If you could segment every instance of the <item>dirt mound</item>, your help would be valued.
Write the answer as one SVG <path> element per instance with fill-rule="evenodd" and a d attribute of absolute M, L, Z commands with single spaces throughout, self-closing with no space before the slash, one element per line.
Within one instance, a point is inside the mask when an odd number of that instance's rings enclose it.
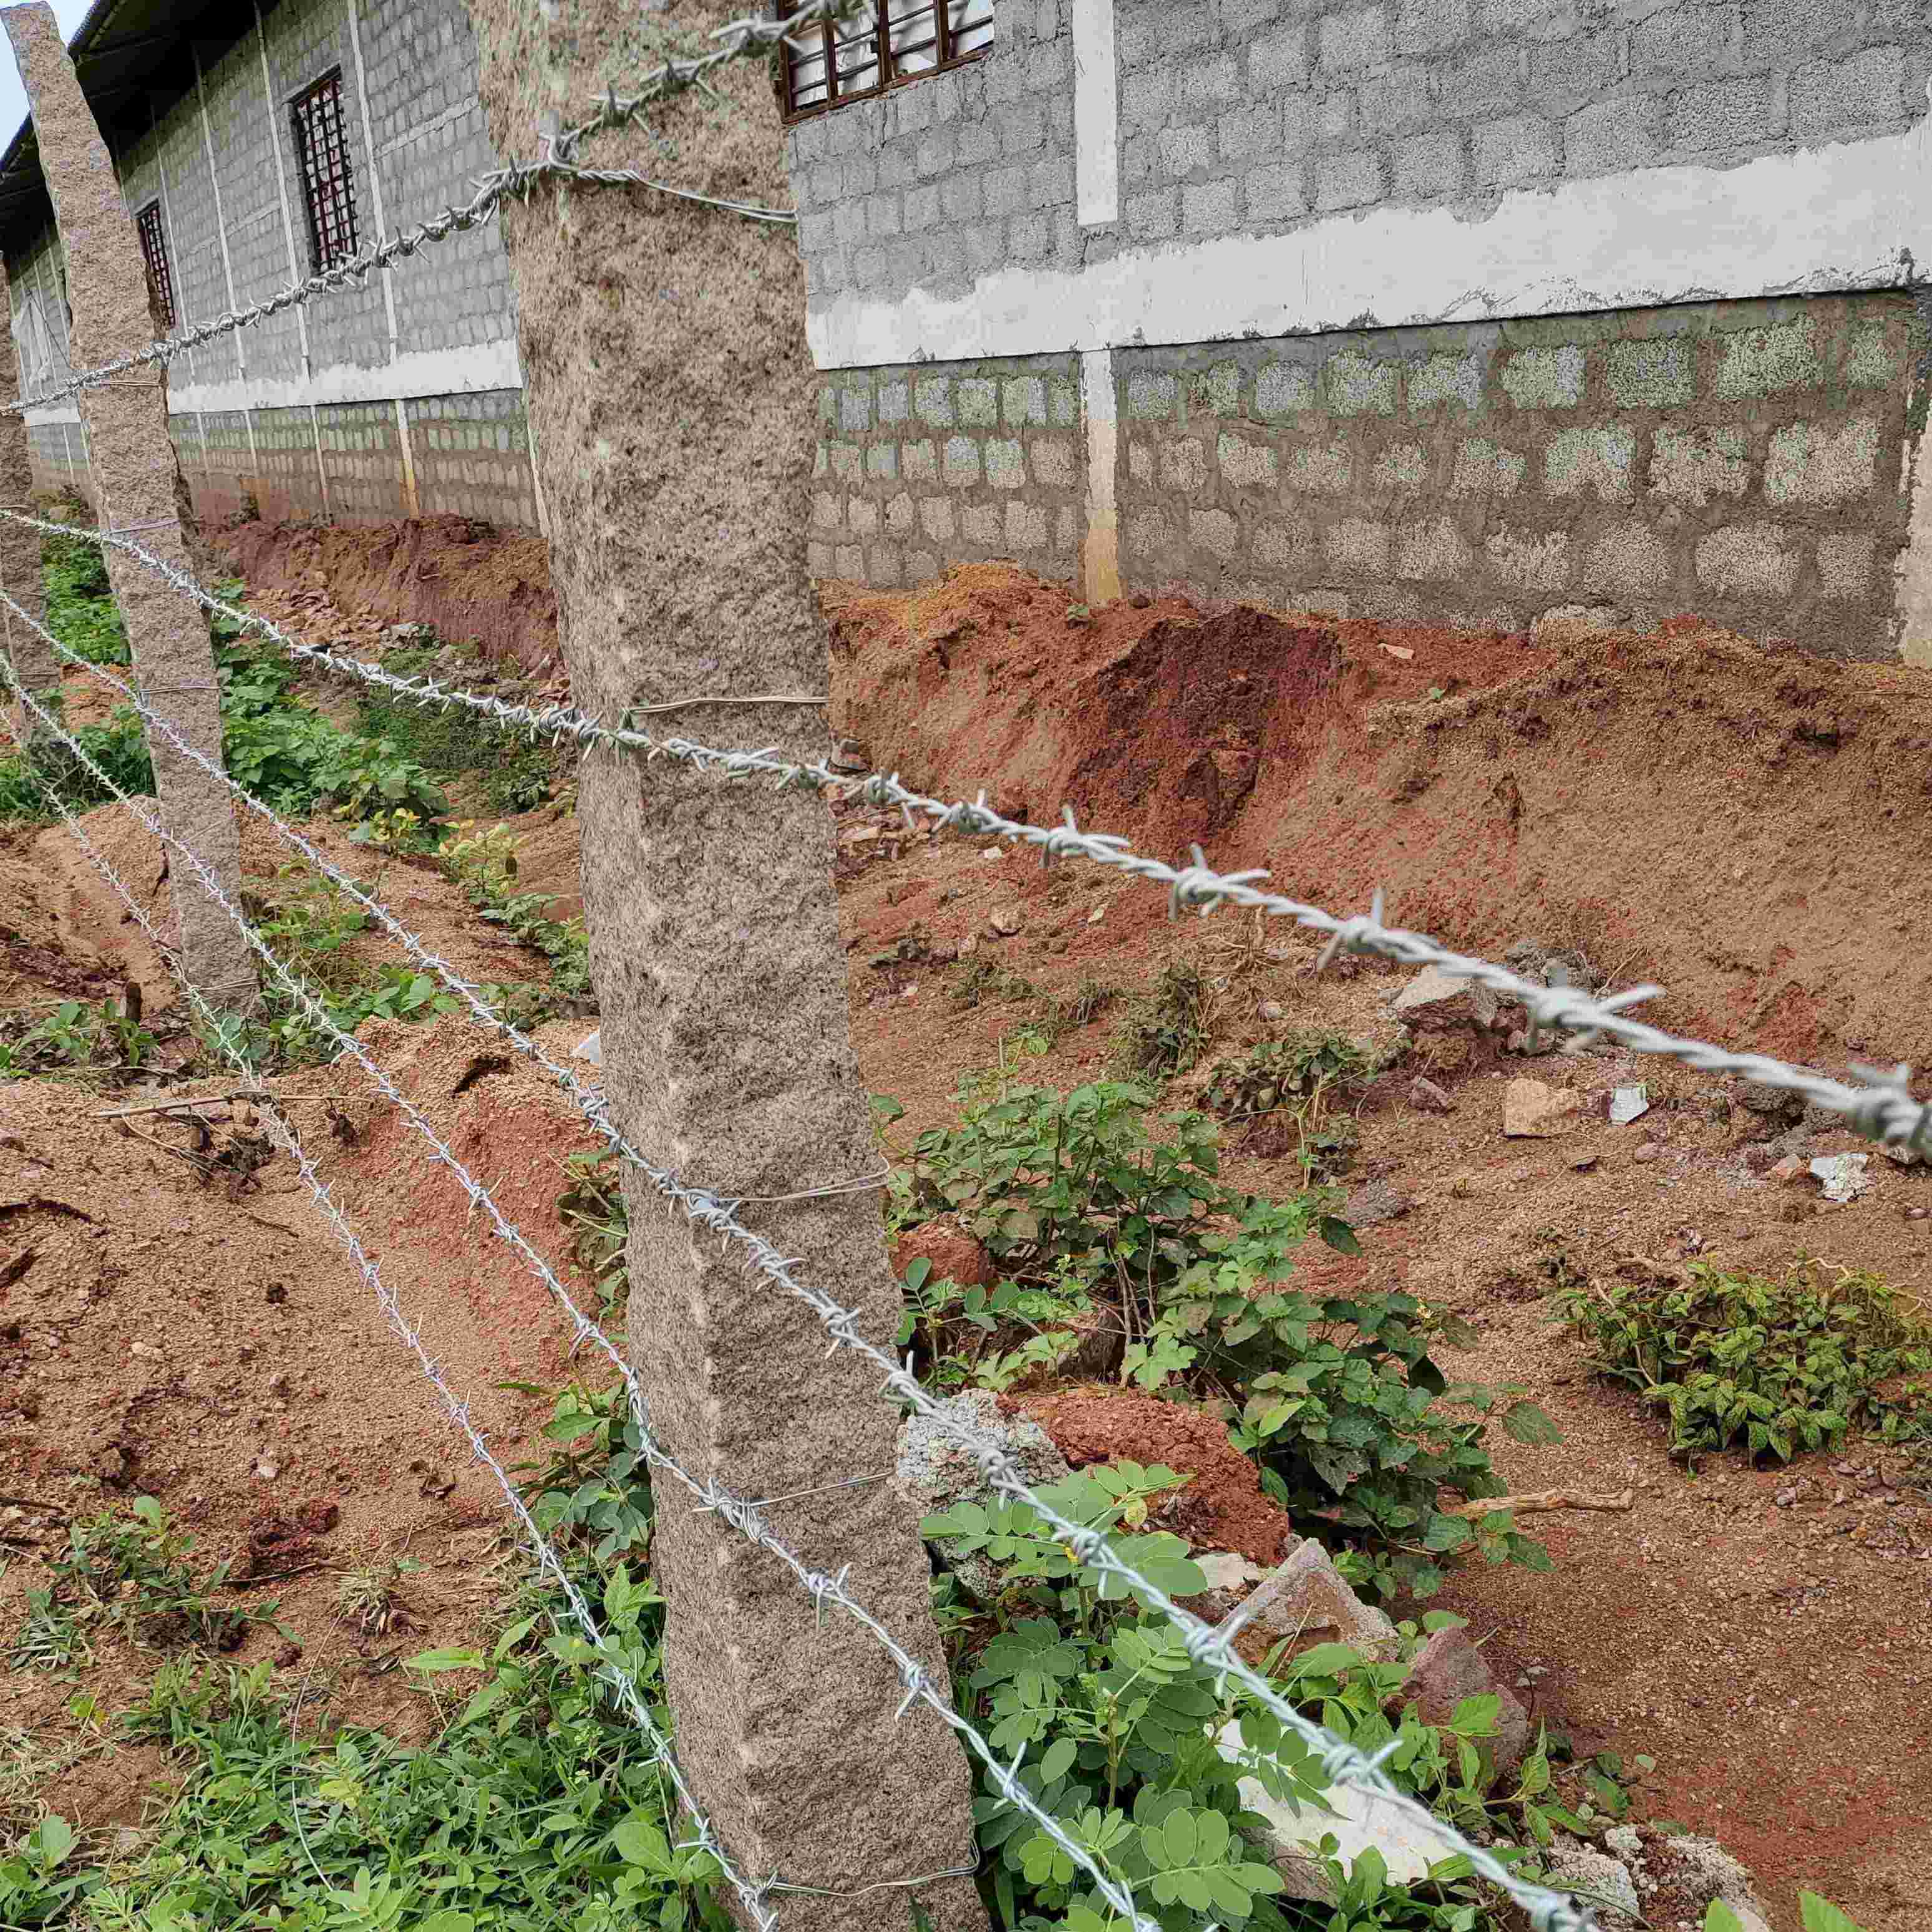
<path fill-rule="evenodd" d="M 988 793 L 1008 811 L 1044 823 L 1070 802 L 1083 821 L 1172 858 L 1199 838 L 1222 866 L 1268 865 L 1276 889 L 1339 911 L 1360 907 L 1382 886 L 1394 920 L 1493 956 L 1526 935 L 1584 947 L 1611 968 L 1635 958 L 1670 989 L 1648 1012 L 1666 1023 L 1808 1059 L 1838 1052 L 1892 1061 L 1932 1054 L 1932 1015 L 1893 966 L 1907 937 L 1932 911 L 1918 829 L 1932 783 L 1932 675 L 1905 667 L 1834 664 L 1760 649 L 1685 621 L 1657 636 L 1603 635 L 1538 649 L 1524 638 L 1196 610 L 1179 598 L 1070 612 L 1064 590 L 992 565 L 960 570 L 916 594 L 847 593 L 834 605 L 836 723 L 876 763 L 943 796 Z"/>
<path fill-rule="evenodd" d="M 346 611 L 380 617 L 383 622 L 426 623 L 448 639 L 475 639 L 492 658 L 513 660 L 524 672 L 546 676 L 559 664 L 556 605 L 550 578 L 548 545 L 542 538 L 502 533 L 484 524 L 456 517 L 440 516 L 385 525 L 344 526 L 254 521 L 230 527 L 214 539 L 226 562 L 248 580 L 251 590 L 322 590 Z"/>
<path fill-rule="evenodd" d="M 1232 1550 L 1264 1567 L 1277 1564 L 1297 1538 L 1288 1515 L 1262 1495 L 1257 1466 L 1232 1445 L 1226 1423 L 1202 1411 L 1119 1389 L 1075 1389 L 1047 1395 L 1002 1398 L 1000 1406 L 1007 1413 L 1022 1413 L 1040 1425 L 1074 1468 L 1124 1460 L 1167 1467 L 1194 1478 L 1156 1520 L 1186 1538 L 1197 1550 Z"/>

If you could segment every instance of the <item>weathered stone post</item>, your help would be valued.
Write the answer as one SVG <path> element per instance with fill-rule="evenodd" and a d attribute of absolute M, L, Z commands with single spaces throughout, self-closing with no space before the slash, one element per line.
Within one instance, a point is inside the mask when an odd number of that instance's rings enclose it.
<path fill-rule="evenodd" d="M 793 233 L 638 190 L 543 187 L 506 216 L 528 401 L 548 508 L 562 640 L 578 706 L 614 721 L 632 705 L 710 694 L 824 692 L 829 646 L 804 567 L 816 390 L 803 338 L 803 278 Z M 579 780 L 584 880 L 607 1088 L 616 1121 L 635 1144 L 694 1184 L 735 1196 L 787 1196 L 867 1175 L 878 1163 L 849 1033 L 829 812 L 814 795 L 730 785 L 672 764 L 594 750 Z M 973 1862 L 968 1768 L 956 1738 L 906 1691 L 884 1652 L 836 1607 L 824 1616 L 783 1568 L 664 1482 L 652 1560 L 669 1604 L 664 1668 L 680 1754 L 726 1848 L 750 1876 L 809 1889 L 771 1895 L 785 1932 L 871 1932 L 910 1925 L 915 1901 L 944 1932 L 986 1925 L 970 1877 L 937 1877 Z M 693 1474 L 768 1504 L 771 1527 L 819 1570 L 837 1573 L 944 1684 L 918 1526 L 890 1482 L 897 1419 L 863 1362 L 827 1345 L 811 1312 L 628 1174 L 631 1348 L 656 1433 Z M 496 150 L 518 158 L 676 50 L 700 49 L 722 14 L 688 0 L 640 22 L 629 0 L 470 0 Z M 753 58 L 714 73 L 717 97 L 680 96 L 642 129 L 592 137 L 587 164 L 639 166 L 709 193 L 788 201 L 776 107 L 766 64 Z M 746 1204 L 742 1213 L 890 1344 L 898 1315 L 875 1191 Z M 754 742 L 814 758 L 830 748 L 820 708 L 698 705 L 677 713 L 678 733 L 715 742 Z"/>
<path fill-rule="evenodd" d="M 38 620 L 45 615 L 40 536 L 20 524 L 0 518 L 0 586 Z M 58 689 L 61 682 L 58 663 L 50 647 L 4 605 L 0 604 L 0 635 L 20 682 L 38 699 Z M 10 410 L 0 414 L 0 507 L 32 512 L 32 482 L 27 428 L 23 414 Z M 0 402 L 22 394 L 22 369 L 13 331 L 9 326 L 0 339 Z M 0 283 L 8 280 L 4 257 L 0 256 Z M 26 714 L 30 731 L 38 722 Z"/>
<path fill-rule="evenodd" d="M 66 251 L 73 316 L 70 355 L 76 369 L 106 362 L 152 340 L 143 262 L 133 221 L 50 7 L 34 4 L 8 7 L 3 15 L 30 104 L 42 165 Z M 80 393 L 100 529 L 129 534 L 145 549 L 184 570 L 190 567 L 175 497 L 176 462 L 166 428 L 164 379 L 158 367 L 145 367 Z M 138 683 L 193 746 L 219 762 L 222 736 L 214 662 L 206 616 L 194 601 L 124 552 L 104 547 L 109 579 L 126 623 Z M 198 853 L 230 900 L 239 902 L 239 837 L 226 789 L 156 734 L 148 740 L 160 806 L 170 834 Z M 172 868 L 170 881 L 186 976 L 212 1004 L 233 1008 L 253 1004 L 259 983 L 241 932 L 184 868 Z"/>

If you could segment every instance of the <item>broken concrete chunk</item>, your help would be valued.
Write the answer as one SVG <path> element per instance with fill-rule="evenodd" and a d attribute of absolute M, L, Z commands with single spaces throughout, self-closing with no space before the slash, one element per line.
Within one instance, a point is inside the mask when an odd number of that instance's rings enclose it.
<path fill-rule="evenodd" d="M 1234 1628 L 1258 1630 L 1269 1636 L 1294 1639 L 1294 1653 L 1324 1642 L 1348 1644 L 1371 1660 L 1389 1660 L 1396 1654 L 1401 1642 L 1393 1622 L 1380 1612 L 1362 1603 L 1336 1570 L 1322 1544 L 1311 1539 L 1304 1540 L 1244 1603 L 1230 1622 Z"/>
<path fill-rule="evenodd" d="M 1582 1102 L 1577 1094 L 1527 1078 L 1519 1078 L 1507 1082 L 1503 1094 L 1502 1130 L 1506 1137 L 1549 1137 L 1568 1131 L 1579 1123 Z"/>
<path fill-rule="evenodd" d="M 1433 1633 L 1416 1656 L 1402 1694 L 1426 1722 L 1440 1726 L 1452 1722 L 1457 1706 L 1466 1698 L 1494 1695 L 1500 1700 L 1498 1734 L 1479 1743 L 1498 1779 L 1508 1776 L 1526 1756 L 1533 1732 L 1528 1713 L 1515 1695 L 1495 1676 L 1481 1651 L 1457 1628 Z"/>
<path fill-rule="evenodd" d="M 1380 1853 L 1390 1885 L 1402 1886 L 1421 1882 L 1432 1868 L 1459 1855 L 1454 1841 L 1376 1794 L 1348 1785 L 1332 1785 L 1322 1794 L 1327 1811 L 1304 1806 L 1298 1810 L 1269 1796 L 1258 1778 L 1244 1775 L 1238 1784 L 1242 1808 L 1267 1822 L 1252 1834 L 1252 1840 L 1281 1876 L 1286 1897 L 1333 1904 L 1340 1895 L 1333 1874 L 1318 1850 L 1324 1835 L 1332 1834 L 1338 1842 L 1334 1857 L 1345 1873 L 1352 1873 L 1356 1859 L 1370 1850 Z M 1237 1722 L 1226 1726 L 1216 1739 L 1222 1760 L 1237 1766 L 1251 1762 Z"/>
<path fill-rule="evenodd" d="M 1612 1092 L 1608 1117 L 1613 1124 L 1624 1124 L 1638 1119 L 1650 1110 L 1646 1086 L 1640 1084 L 1616 1087 Z"/>
<path fill-rule="evenodd" d="M 909 1417 L 898 1434 L 895 1486 L 921 1517 L 942 1512 L 958 1503 L 973 1502 L 990 1505 L 1004 1499 L 992 1487 L 971 1446 L 944 1426 L 947 1422 L 982 1446 L 996 1446 L 1006 1452 L 1032 1488 L 1064 1480 L 1070 1472 L 1064 1456 L 1038 1424 L 1023 1417 L 1003 1417 L 992 1391 L 973 1390 L 937 1405 L 936 1413 Z M 998 1590 L 998 1568 L 982 1552 L 961 1558 L 944 1544 L 937 1546 L 963 1589 L 982 1602 L 989 1600 Z"/>
<path fill-rule="evenodd" d="M 1344 1218 L 1357 1228 L 1371 1226 L 1397 1219 L 1406 1214 L 1412 1204 L 1412 1198 L 1386 1179 L 1372 1180 L 1350 1190 L 1343 1209 Z"/>
<path fill-rule="evenodd" d="M 1451 1110 L 1453 1104 L 1448 1094 L 1442 1088 L 1426 1077 L 1418 1076 L 1412 1082 L 1408 1093 L 1411 1105 L 1424 1111 L 1445 1113 Z"/>
<path fill-rule="evenodd" d="M 574 1057 L 583 1059 L 596 1066 L 602 1066 L 601 1028 L 583 1040 L 574 1051 Z"/>
<path fill-rule="evenodd" d="M 1424 969 L 1396 995 L 1391 1008 L 1396 1018 L 1418 1031 L 1451 1031 L 1465 1029 L 1486 1030 L 1493 1024 L 1500 1007 L 1496 993 L 1474 981 L 1452 976 L 1434 967 Z"/>

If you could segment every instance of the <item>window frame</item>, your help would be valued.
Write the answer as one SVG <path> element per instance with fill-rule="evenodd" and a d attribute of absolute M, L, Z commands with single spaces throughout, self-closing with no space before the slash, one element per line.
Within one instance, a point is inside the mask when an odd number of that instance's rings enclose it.
<path fill-rule="evenodd" d="M 165 215 L 158 195 L 137 212 L 136 224 L 147 276 L 150 300 L 161 316 L 164 334 L 172 334 L 178 325 L 179 316 L 173 289 L 172 267 L 168 253 Z"/>
<path fill-rule="evenodd" d="M 360 244 L 347 116 L 344 105 L 344 70 L 339 63 L 290 98 L 287 103 L 297 175 L 307 220 L 312 274 L 320 274 L 356 255 Z M 324 168 L 325 151 L 332 146 L 336 166 L 332 171 Z M 337 229 L 346 231 L 346 241 L 330 233 Z"/>
<path fill-rule="evenodd" d="M 904 21 L 891 16 L 892 0 L 869 0 L 874 71 L 879 77 L 866 87 L 843 93 L 838 90 L 834 20 L 829 15 L 802 31 L 801 47 L 788 40 L 779 43 L 784 55 L 779 64 L 782 123 L 788 127 L 857 101 L 879 98 L 891 91 L 962 67 L 992 52 L 994 35 L 961 53 L 953 51 L 954 24 L 951 17 L 954 0 L 932 0 L 936 56 L 932 64 L 903 74 L 893 72 L 890 34 Z M 799 106 L 794 99 L 794 55 L 824 60 L 826 98 Z M 972 22 L 969 32 L 994 26 L 995 8 L 989 4 L 986 21 Z M 862 11 L 844 16 L 848 20 L 865 17 Z M 856 38 L 842 44 L 848 48 L 856 44 Z"/>

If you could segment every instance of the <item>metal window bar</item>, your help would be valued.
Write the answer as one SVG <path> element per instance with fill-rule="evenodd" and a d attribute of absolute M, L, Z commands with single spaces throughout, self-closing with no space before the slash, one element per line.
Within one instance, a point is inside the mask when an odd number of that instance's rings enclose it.
<path fill-rule="evenodd" d="M 143 208 L 137 218 L 137 230 L 147 272 L 151 301 L 160 316 L 164 332 L 171 332 L 176 326 L 177 314 L 164 231 L 161 206 L 158 200 Z"/>
<path fill-rule="evenodd" d="M 827 19 L 796 38 L 785 38 L 784 71 L 785 118 L 790 122 L 856 99 L 874 98 L 888 88 L 937 73 L 990 51 L 994 38 L 993 0 L 873 0 L 869 8 L 839 21 Z"/>
<path fill-rule="evenodd" d="M 318 273 L 356 253 L 357 230 L 352 179 L 341 100 L 341 72 L 337 68 L 311 86 L 290 103 L 291 118 L 308 220 L 313 269 Z"/>

